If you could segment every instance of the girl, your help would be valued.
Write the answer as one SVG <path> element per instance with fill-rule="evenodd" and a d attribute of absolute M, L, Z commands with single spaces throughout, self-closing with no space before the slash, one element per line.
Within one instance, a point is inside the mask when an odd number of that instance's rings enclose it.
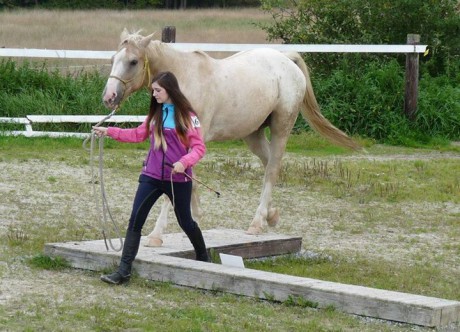
<path fill-rule="evenodd" d="M 153 78 L 151 87 L 153 92 L 151 100 L 149 113 L 145 121 L 139 127 L 130 129 L 122 129 L 114 127 L 92 127 L 98 136 L 106 135 L 121 142 L 141 142 L 150 137 L 151 144 L 139 180 L 139 184 L 134 201 L 118 270 L 110 274 L 101 276 L 102 281 L 112 284 L 120 284 L 129 280 L 131 275 L 132 264 L 139 249 L 142 228 L 153 205 L 161 195 L 166 194 L 173 204 L 178 223 L 190 240 L 194 248 L 197 260 L 204 261 L 209 261 L 206 246 L 200 229 L 197 223 L 192 219 L 190 207 L 192 187 L 192 182 L 185 174 L 192 175 L 192 167 L 204 156 L 206 149 L 201 133 L 200 124 L 191 104 L 180 90 L 177 79 L 171 72 L 162 72 Z"/>

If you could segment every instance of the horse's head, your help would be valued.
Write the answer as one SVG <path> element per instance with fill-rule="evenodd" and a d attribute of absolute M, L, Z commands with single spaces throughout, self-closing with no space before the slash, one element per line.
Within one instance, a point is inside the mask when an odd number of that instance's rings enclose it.
<path fill-rule="evenodd" d="M 112 58 L 112 68 L 103 93 L 103 102 L 106 107 L 112 109 L 118 107 L 122 101 L 131 94 L 144 86 L 149 84 L 150 76 L 150 70 L 147 55 L 147 46 L 153 38 L 153 34 L 143 37 L 136 33 L 130 34 L 125 28 L 121 34 L 121 42 L 118 51 Z"/>

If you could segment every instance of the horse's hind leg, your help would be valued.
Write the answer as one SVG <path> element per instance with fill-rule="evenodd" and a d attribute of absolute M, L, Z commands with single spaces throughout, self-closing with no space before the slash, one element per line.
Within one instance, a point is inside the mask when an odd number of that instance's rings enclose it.
<path fill-rule="evenodd" d="M 248 136 L 244 139 L 247 144 L 249 148 L 255 155 L 259 157 L 266 170 L 269 161 L 270 153 L 270 144 L 265 136 L 265 132 L 264 128 L 258 128 L 260 129 Z M 268 203 L 266 217 L 263 218 L 267 221 L 269 226 L 275 227 L 279 220 L 279 216 L 278 209 L 270 206 L 271 202 L 271 198 Z M 259 226 L 260 229 L 248 230 L 248 232 L 253 233 L 260 233 L 262 226 Z M 264 188 L 261 190 L 264 191 Z"/>
<path fill-rule="evenodd" d="M 162 205 L 160 213 L 155 224 L 154 230 L 147 236 L 148 240 L 146 246 L 151 247 L 157 247 L 162 246 L 163 242 L 162 236 L 167 225 L 168 220 L 167 219 L 169 210 L 172 205 L 168 197 L 165 195 Z"/>
<path fill-rule="evenodd" d="M 169 211 L 172 205 L 169 199 L 165 195 L 164 198 L 160 213 L 155 224 L 153 231 L 147 236 L 148 240 L 146 246 L 151 247 L 157 247 L 162 246 L 163 242 L 163 235 L 166 229 L 167 224 L 168 220 L 167 221 Z M 197 189 L 197 186 L 194 181 L 192 185 L 191 210 L 193 219 L 197 222 L 201 218 L 202 214 L 199 197 Z"/>
<path fill-rule="evenodd" d="M 243 139 L 247 144 L 249 148 L 255 155 L 259 157 L 262 162 L 264 167 L 267 166 L 270 153 L 270 149 L 269 142 L 265 135 L 264 128 L 260 128 L 248 136 Z"/>
<path fill-rule="evenodd" d="M 201 204 L 199 195 L 198 190 L 198 186 L 195 181 L 192 184 L 191 205 L 191 212 L 193 220 L 198 223 L 201 218 L 203 214 L 201 207 Z"/>

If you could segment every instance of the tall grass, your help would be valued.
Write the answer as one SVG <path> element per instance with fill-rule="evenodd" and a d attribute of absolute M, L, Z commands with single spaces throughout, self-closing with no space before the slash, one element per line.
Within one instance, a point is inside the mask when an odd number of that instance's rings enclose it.
<path fill-rule="evenodd" d="M 0 117 L 23 117 L 30 115 L 103 115 L 108 113 L 102 102 L 102 92 L 105 84 L 106 78 L 97 71 L 82 71 L 76 72 L 70 71 L 64 74 L 58 69 L 49 69 L 45 62 L 38 66 L 29 62 L 19 64 L 11 60 L 2 59 L 0 63 L 0 104 Z M 137 93 L 123 105 L 123 112 L 133 115 L 144 114 L 149 105 L 149 95 L 144 90 Z M 88 132 L 90 125 L 82 124 L 35 124 L 33 129 L 44 130 L 78 132 Z M 1 124 L 0 130 L 23 130 L 19 124 Z"/>
<path fill-rule="evenodd" d="M 255 23 L 269 22 L 270 15 L 256 8 L 235 9 L 228 9 L 148 10 L 61 10 L 28 10 L 0 11 L 0 20 L 2 27 L 0 31 L 0 46 L 11 48 L 81 49 L 86 50 L 115 50 L 118 44 L 120 34 L 124 28 L 137 31 L 141 29 L 146 34 L 156 32 L 156 38 L 161 39 L 161 31 L 164 26 L 176 26 L 176 42 L 211 43 L 267 43 L 266 33 L 256 26 Z M 33 30 L 29 27 L 33 21 Z"/>
<path fill-rule="evenodd" d="M 2 60 L 0 64 L 0 75 L 2 79 L 0 83 L 0 108 L 2 116 L 15 117 L 24 116 L 28 114 L 47 114 L 51 115 L 64 114 L 93 114 L 102 111 L 101 92 L 104 86 L 104 79 L 96 72 L 82 72 L 78 74 L 70 73 L 63 75 L 56 69 L 50 71 L 44 62 L 39 68 L 27 62 L 20 65 L 11 60 Z"/>

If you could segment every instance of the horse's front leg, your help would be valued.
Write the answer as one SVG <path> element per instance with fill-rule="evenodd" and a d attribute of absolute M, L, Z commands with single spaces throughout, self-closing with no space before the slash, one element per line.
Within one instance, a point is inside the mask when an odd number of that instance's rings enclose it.
<path fill-rule="evenodd" d="M 168 197 L 164 196 L 162 205 L 160 213 L 158 217 L 154 228 L 152 232 L 147 236 L 148 240 L 146 247 L 158 247 L 162 245 L 163 241 L 162 236 L 166 228 L 167 224 L 167 219 L 169 211 L 172 205 Z"/>

